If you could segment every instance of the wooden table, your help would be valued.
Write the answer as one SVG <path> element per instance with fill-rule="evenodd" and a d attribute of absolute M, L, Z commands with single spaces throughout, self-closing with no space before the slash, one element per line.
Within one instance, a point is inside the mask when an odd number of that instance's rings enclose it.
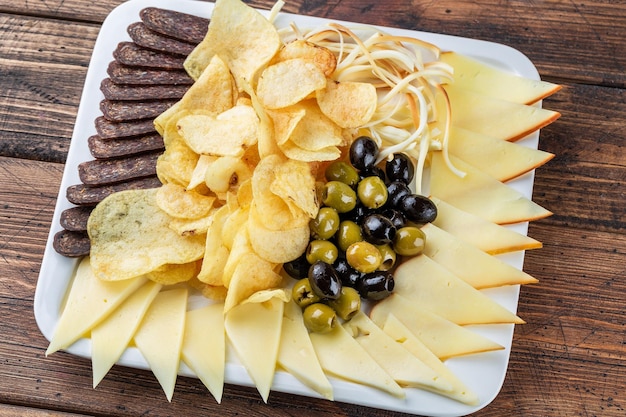
<path fill-rule="evenodd" d="M 477 416 L 620 416 L 626 414 L 626 151 L 626 2 L 605 0 L 573 1 L 427 1 L 309 1 L 293 0 L 283 8 L 289 12 L 464 36 L 507 44 L 523 52 L 535 63 L 543 79 L 562 84 L 564 89 L 544 102 L 545 107 L 562 112 L 561 119 L 541 131 L 540 148 L 556 154 L 554 159 L 536 172 L 534 200 L 555 213 L 552 217 L 531 224 L 529 234 L 544 243 L 544 248 L 526 254 L 525 270 L 540 280 L 539 284 L 522 288 L 518 312 L 528 323 L 515 329 L 509 369 L 500 395 Z M 203 416 L 210 415 L 233 416 L 390 416 L 399 414 L 350 405 L 275 393 L 265 405 L 255 390 L 227 385 L 222 405 L 217 405 L 198 379 L 179 378 L 173 402 L 168 403 L 151 372 L 115 367 L 95 391 L 91 387 L 91 362 L 61 352 L 47 358 L 43 355 L 48 343 L 40 333 L 33 317 L 33 297 L 88 63 L 102 21 L 121 0 L 88 1 L 84 0 L 0 0 L 0 416 L 62 416 L 77 415 L 120 416 Z M 271 0 L 250 1 L 253 6 L 268 9 L 273 5 Z"/>

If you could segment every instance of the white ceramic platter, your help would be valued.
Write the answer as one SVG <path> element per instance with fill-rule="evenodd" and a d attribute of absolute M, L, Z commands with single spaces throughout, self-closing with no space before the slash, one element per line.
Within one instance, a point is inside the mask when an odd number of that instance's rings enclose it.
<path fill-rule="evenodd" d="M 100 115 L 99 104 L 103 97 L 99 87 L 102 80 L 107 77 L 106 69 L 119 42 L 131 40 L 126 30 L 129 25 L 139 20 L 139 11 L 146 7 L 161 7 L 209 18 L 213 8 L 212 3 L 183 0 L 174 2 L 165 0 L 131 0 L 120 5 L 105 19 L 96 42 L 85 82 L 63 177 L 42 264 L 34 300 L 34 310 L 39 329 L 49 341 L 59 318 L 61 305 L 77 264 L 77 259 L 67 258 L 56 253 L 52 245 L 54 234 L 61 230 L 59 222 L 61 212 L 73 206 L 65 198 L 66 187 L 80 183 L 77 167 L 79 163 L 93 159 L 88 149 L 87 138 L 96 134 L 94 120 Z M 421 415 L 445 417 L 467 415 L 484 407 L 496 397 L 502 385 L 507 370 L 514 325 L 484 325 L 471 327 L 477 332 L 504 346 L 504 350 L 450 359 L 446 363 L 453 372 L 479 395 L 480 403 L 475 406 L 468 406 L 422 390 L 408 389 L 406 399 L 401 400 L 368 387 L 333 379 L 335 400 L 360 405 Z M 538 79 L 538 74 L 533 64 L 521 52 L 504 45 L 471 39 L 385 27 L 381 29 L 392 34 L 415 37 L 432 43 L 444 50 L 452 50 L 475 58 L 499 68 L 529 78 Z M 313 397 L 320 397 L 290 375 L 279 371 L 274 380 L 273 390 Z M 519 292 L 518 285 L 483 291 L 512 311 L 516 311 Z M 235 358 L 229 357 L 225 375 L 227 383 L 246 386 L 254 386 L 245 370 Z M 317 27 L 330 21 L 326 19 L 281 13 L 275 22 L 278 27 L 284 27 L 295 21 L 300 28 Z M 149 369 L 148 365 L 136 348 L 128 348 L 118 363 L 124 366 Z M 534 177 L 532 172 L 511 182 L 510 186 L 531 198 Z M 66 350 L 70 353 L 89 358 L 91 352 L 90 339 L 81 339 Z M 524 253 L 518 252 L 501 257 L 517 268 L 522 268 Z M 539 133 L 537 132 L 518 142 L 537 148 Z M 526 233 L 528 227 L 526 223 L 510 226 L 519 232 Z M 195 376 L 183 363 L 180 370 L 180 375 Z M 340 22 L 349 25 L 355 25 L 349 22 Z"/>

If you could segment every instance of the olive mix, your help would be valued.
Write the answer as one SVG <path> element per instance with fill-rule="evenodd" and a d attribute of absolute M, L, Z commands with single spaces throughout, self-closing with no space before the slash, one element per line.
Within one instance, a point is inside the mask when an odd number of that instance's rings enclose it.
<path fill-rule="evenodd" d="M 422 252 L 425 242 L 425 236 L 419 226 L 436 220 L 437 208 L 429 198 L 411 192 L 409 185 L 414 177 L 414 165 L 405 153 L 397 153 L 383 163 L 376 165 L 379 154 L 378 146 L 372 138 L 361 135 L 352 144 L 349 151 L 349 162 L 340 160 L 332 163 L 325 170 L 326 182 L 321 193 L 321 207 L 316 218 L 310 221 L 311 240 L 305 253 L 299 258 L 284 265 L 285 271 L 297 281 L 293 288 L 293 298 L 303 310 L 304 323 L 311 332 L 328 332 L 335 326 L 337 319 L 348 320 L 361 309 L 361 298 L 368 300 L 381 300 L 390 295 L 394 287 L 393 269 L 398 256 L 415 256 Z"/>

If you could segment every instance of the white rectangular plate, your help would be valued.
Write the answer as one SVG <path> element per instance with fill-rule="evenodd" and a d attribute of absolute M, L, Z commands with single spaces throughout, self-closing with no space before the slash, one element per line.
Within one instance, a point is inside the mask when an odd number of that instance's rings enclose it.
<path fill-rule="evenodd" d="M 213 8 L 212 3 L 181 0 L 174 2 L 163 0 L 131 0 L 120 5 L 105 19 L 96 42 L 85 82 L 72 139 L 35 294 L 34 309 L 36 320 L 43 335 L 50 340 L 59 317 L 63 299 L 78 261 L 59 255 L 52 247 L 53 236 L 61 229 L 59 222 L 61 212 L 73 206 L 65 198 L 66 187 L 80 183 L 77 167 L 79 163 L 93 159 L 88 149 L 87 138 L 96 134 L 94 120 L 100 115 L 99 104 L 103 97 L 99 87 L 102 80 L 107 77 L 106 69 L 119 42 L 131 40 L 126 30 L 130 24 L 139 20 L 139 11 L 146 7 L 160 7 L 209 18 Z M 401 400 L 365 386 L 332 379 L 335 400 L 344 402 L 414 414 L 445 417 L 467 415 L 487 406 L 500 391 L 507 369 L 513 333 L 513 325 L 472 326 L 475 331 L 505 346 L 504 350 L 450 359 L 446 363 L 453 372 L 479 395 L 480 403 L 475 406 L 468 406 L 422 390 L 407 389 L 407 398 Z M 488 42 L 444 35 L 383 27 L 385 31 L 395 35 L 412 36 L 432 43 L 444 50 L 452 50 L 475 58 L 499 68 L 529 78 L 538 79 L 538 74 L 531 61 L 518 51 L 507 46 Z M 273 390 L 313 397 L 320 397 L 290 375 L 279 371 L 274 380 Z M 512 311 L 516 311 L 519 292 L 518 285 L 484 291 L 492 298 Z M 275 23 L 282 28 L 295 21 L 300 28 L 317 27 L 330 21 L 326 19 L 281 13 Z M 228 359 L 225 382 L 238 385 L 254 386 L 244 368 L 233 358 Z M 118 363 L 125 366 L 148 369 L 148 365 L 136 348 L 128 348 Z M 532 172 L 508 184 L 529 198 L 531 197 L 534 176 Z M 81 339 L 66 350 L 71 353 L 83 357 L 90 357 L 91 348 L 89 339 Z M 518 269 L 523 266 L 523 251 L 501 257 Z M 537 132 L 519 142 L 537 148 L 539 133 Z M 512 226 L 517 232 L 526 233 L 526 223 Z M 181 375 L 196 376 L 183 364 L 180 370 Z"/>

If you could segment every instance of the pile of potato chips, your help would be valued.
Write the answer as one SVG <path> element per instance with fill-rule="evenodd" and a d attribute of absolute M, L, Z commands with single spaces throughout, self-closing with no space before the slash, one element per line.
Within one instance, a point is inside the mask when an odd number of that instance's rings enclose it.
<path fill-rule="evenodd" d="M 323 172 L 324 163 L 338 159 L 359 128 L 372 119 L 377 103 L 376 87 L 366 82 L 337 82 L 330 78 L 337 64 L 335 53 L 302 39 L 284 44 L 271 21 L 238 0 L 223 0 L 216 3 L 206 38 L 186 59 L 185 68 L 196 81 L 182 99 L 155 120 L 155 126 L 164 139 L 166 150 L 157 162 L 157 174 L 163 185 L 157 190 L 121 192 L 106 199 L 92 213 L 88 228 L 92 243 L 91 262 L 95 275 L 104 280 L 121 280 L 144 274 L 163 285 L 187 281 L 210 298 L 225 301 L 226 312 L 257 291 L 280 287 L 283 279 L 280 273 L 282 264 L 298 257 L 305 251 L 309 241 L 309 221 L 318 214 L 318 172 Z"/>

